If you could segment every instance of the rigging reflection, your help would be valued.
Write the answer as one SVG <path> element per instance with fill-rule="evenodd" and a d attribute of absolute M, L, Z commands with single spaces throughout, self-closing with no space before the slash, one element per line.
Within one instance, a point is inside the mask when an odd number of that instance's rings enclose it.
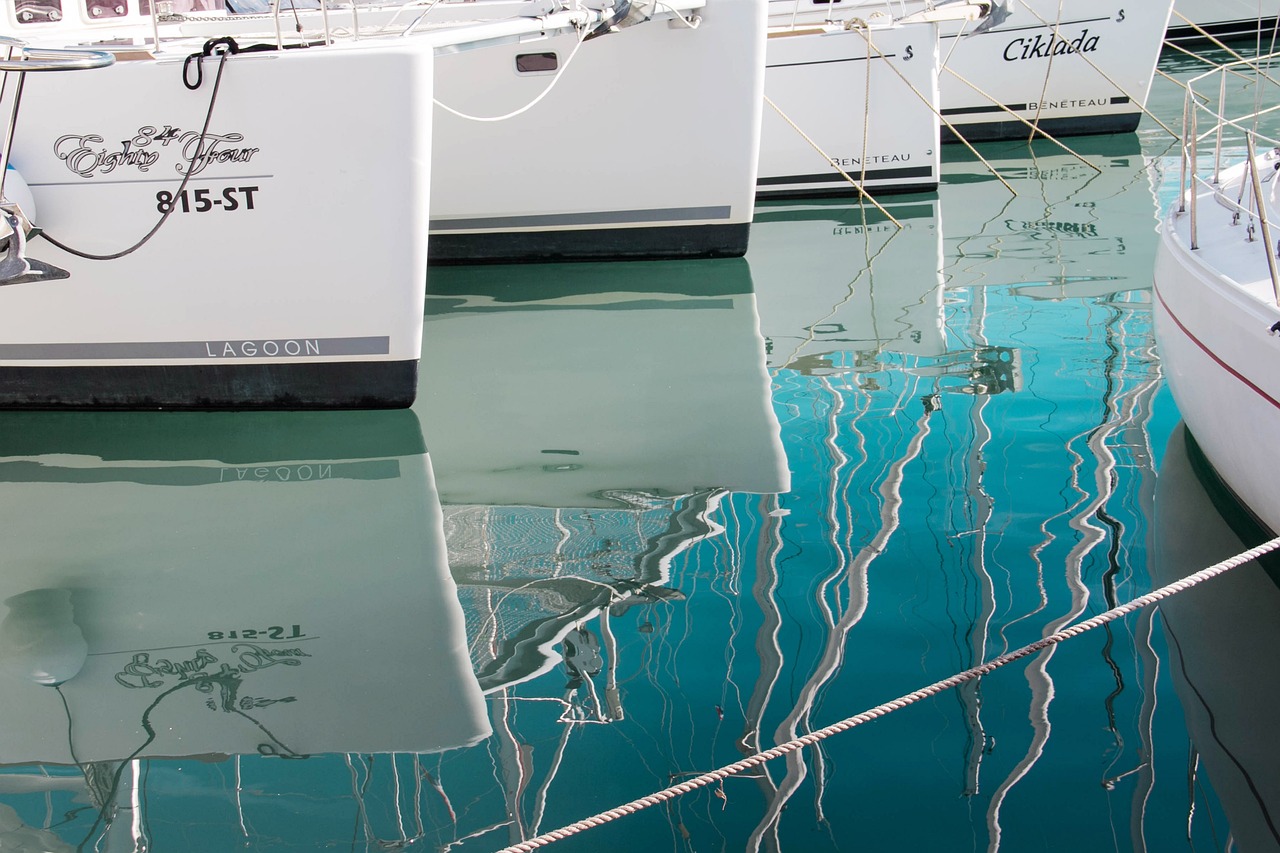
<path fill-rule="evenodd" d="M 537 832 L 572 732 L 582 726 L 625 720 L 615 622 L 658 642 L 669 607 L 684 600 L 687 581 L 673 576 L 672 565 L 700 542 L 722 536 L 724 499 L 734 493 L 773 494 L 788 490 L 790 477 L 770 396 L 750 268 L 742 259 L 720 261 L 552 265 L 509 268 L 499 277 L 482 268 L 444 268 L 429 283 L 419 399 L 416 405 L 431 445 L 444 512 L 449 561 L 467 611 L 473 666 L 493 708 L 495 763 L 502 768 L 504 806 L 477 833 L 504 828 L 513 842 Z M 560 727 L 549 761 L 533 762 L 540 727 L 528 716 L 517 726 L 515 709 L 520 700 L 550 703 L 540 720 Z M 514 687 L 560 668 L 564 687 L 514 693 Z"/>

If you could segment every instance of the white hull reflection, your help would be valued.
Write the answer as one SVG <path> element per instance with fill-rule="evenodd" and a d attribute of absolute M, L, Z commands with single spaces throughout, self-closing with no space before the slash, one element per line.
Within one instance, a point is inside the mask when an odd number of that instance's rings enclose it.
<path fill-rule="evenodd" d="M 416 419 L 406 412 L 275 416 L 159 415 L 115 416 L 55 415 L 5 422 L 6 450 L 0 461 L 0 492 L 11 526 L 0 593 L 1 764 L 81 765 L 162 757 L 301 756 L 329 753 L 429 752 L 473 744 L 489 734 L 481 697 L 467 659 L 462 612 L 447 568 L 440 507 Z"/>
<path fill-rule="evenodd" d="M 946 353 L 943 319 L 943 282 L 939 272 L 942 244 L 941 209 L 936 199 L 896 201 L 885 208 L 902 226 L 901 230 L 874 206 L 829 202 L 758 204 L 753 248 L 749 255 L 760 308 L 762 330 L 768 343 L 768 364 L 772 370 L 787 368 L 816 374 L 833 370 L 831 354 L 837 351 L 856 351 L 864 371 L 878 370 L 885 354 L 892 353 L 931 358 Z"/>
<path fill-rule="evenodd" d="M 609 292 L 599 292 L 600 266 L 529 267 L 514 271 L 497 288 L 483 271 L 457 270 L 454 277 L 435 276 L 429 295 L 419 408 L 432 449 L 445 515 L 451 565 L 468 609 L 474 663 L 483 688 L 491 692 L 545 672 L 563 657 L 581 691 L 570 712 L 599 720 L 622 711 L 605 707 L 589 691 L 595 643 L 608 643 L 608 617 L 627 608 L 682 598 L 669 584 L 671 558 L 720 529 L 713 515 L 726 492 L 779 493 L 790 487 L 778 422 L 772 408 L 749 268 L 742 260 L 609 266 Z"/>
<path fill-rule="evenodd" d="M 948 290 L 981 287 L 1009 287 L 1018 295 L 1047 300 L 1106 297 L 1133 291 L 1149 291 L 1154 254 L 1151 240 L 1133 241 L 1134 230 L 1155 231 L 1157 212 L 1139 142 L 1133 136 L 1113 136 L 1075 141 L 1076 155 L 1047 142 L 982 147 L 981 152 L 987 163 L 959 154 L 944 166 L 944 184 L 938 192 L 948 231 L 946 256 L 952 260 L 943 272 Z"/>

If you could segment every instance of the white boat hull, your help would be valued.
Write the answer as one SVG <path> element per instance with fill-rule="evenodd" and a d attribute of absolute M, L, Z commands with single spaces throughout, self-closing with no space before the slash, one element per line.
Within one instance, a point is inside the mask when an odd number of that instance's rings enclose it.
<path fill-rule="evenodd" d="M 1172 214 L 1165 222 L 1155 265 L 1155 330 L 1163 368 L 1179 411 L 1211 464 L 1234 493 L 1270 530 L 1280 530 L 1280 504 L 1275 483 L 1280 482 L 1280 457 L 1275 452 L 1275 437 L 1280 434 L 1280 337 L 1270 330 L 1280 319 L 1280 310 L 1267 295 L 1271 284 L 1223 274 L 1224 269 L 1240 273 L 1253 261 L 1254 269 L 1265 269 L 1262 241 L 1245 242 L 1245 225 L 1231 226 L 1228 214 L 1206 197 L 1201 199 L 1202 215 L 1198 223 L 1199 249 L 1190 250 L 1188 214 Z"/>
<path fill-rule="evenodd" d="M 1216 40 L 1221 41 L 1262 38 L 1265 49 L 1270 49 L 1272 33 L 1275 29 L 1280 6 L 1276 0 L 1185 0 L 1175 0 L 1173 13 L 1166 36 L 1168 41 L 1181 46 L 1202 45 Z"/>
<path fill-rule="evenodd" d="M 972 142 L 1032 136 L 1032 126 L 1052 136 L 1134 131 L 1140 121 L 1171 10 L 1171 0 L 1128 5 L 1108 0 L 1075 0 L 1067 6 L 1056 0 L 1006 0 L 995 17 L 977 24 L 944 24 L 942 29 L 940 91 L 944 142 L 962 137 Z M 839 5 L 813 0 L 770 0 L 770 22 L 776 25 L 855 17 L 886 8 L 884 3 L 865 1 Z M 890 4 L 894 12 L 913 13 L 925 8 L 922 0 Z"/>
<path fill-rule="evenodd" d="M 367 42 L 312 51 L 245 53 L 228 58 L 214 103 L 215 58 L 203 60 L 204 83 L 193 92 L 183 87 L 183 56 L 122 61 L 98 70 L 27 75 L 11 159 L 34 198 L 33 221 L 47 236 L 92 255 L 118 253 L 137 243 L 170 210 L 154 236 L 117 260 L 85 260 L 33 236 L 27 255 L 65 270 L 68 277 L 0 286 L 0 407 L 220 408 L 391 407 L 411 404 L 415 392 L 426 264 L 431 112 L 413 107 L 432 97 L 431 47 Z M 378 98 L 363 97 L 357 81 L 398 81 Z M 209 127 L 203 157 L 193 159 L 205 119 Z M 297 93 L 291 97 L 263 98 L 268 91 Z"/>
<path fill-rule="evenodd" d="M 431 209 L 431 257 L 432 263 L 741 256 L 746 250 L 757 174 L 764 71 L 765 11 L 763 0 L 714 0 L 680 14 L 700 16 L 696 29 L 669 15 L 582 42 L 573 34 L 442 56 L 438 59 Z M 461 4 L 465 11 L 484 14 L 485 3 Z M 517 71 L 521 65 L 545 70 Z"/>
<path fill-rule="evenodd" d="M 858 194 L 860 186 L 872 194 L 936 190 L 939 170 L 938 68 L 937 29 L 932 23 L 903 26 L 867 28 L 815 27 L 770 30 L 766 48 L 765 107 L 762 121 L 758 195 L 763 198 Z"/>

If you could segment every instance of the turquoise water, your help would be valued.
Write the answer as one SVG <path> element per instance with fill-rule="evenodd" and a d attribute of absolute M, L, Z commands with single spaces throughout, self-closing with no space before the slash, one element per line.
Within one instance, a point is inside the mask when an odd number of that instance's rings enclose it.
<path fill-rule="evenodd" d="M 1156 509 L 1181 505 L 1160 469 L 1184 449 L 1153 343 L 1149 294 L 1159 212 L 1176 192 L 1176 152 L 1152 120 L 1136 135 L 982 147 L 982 158 L 951 148 L 938 194 L 882 200 L 884 210 L 834 201 L 760 206 L 747 259 L 717 262 L 440 269 L 430 275 L 419 403 L 407 413 L 4 415 L 0 420 L 0 504 L 8 521 L 0 630 L 0 850 L 493 850 L 626 802 L 911 692 L 1148 591 L 1176 569 L 1155 554 L 1182 553 Z M 571 850 L 1196 850 L 1271 847 L 1266 761 L 1240 784 L 1226 729 L 1266 730 L 1266 705 L 1239 724 L 1199 725 L 1205 708 L 1247 708 L 1269 679 L 1241 665 L 1210 697 L 1149 609 L 755 769 L 552 846 Z M 1182 112 L 1174 83 L 1161 79 L 1154 107 L 1169 122 Z M 1208 523 L 1191 538 L 1209 549 Z"/>

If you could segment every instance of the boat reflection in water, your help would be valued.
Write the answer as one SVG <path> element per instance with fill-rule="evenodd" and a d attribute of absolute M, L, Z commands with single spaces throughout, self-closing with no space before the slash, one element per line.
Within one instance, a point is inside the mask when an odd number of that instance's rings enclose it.
<path fill-rule="evenodd" d="M 284 836 L 311 850 L 351 841 L 353 832 L 396 846 L 421 836 L 423 800 L 434 796 L 421 754 L 474 744 L 489 734 L 481 695 L 467 658 L 462 613 L 446 564 L 440 507 L 417 418 L 406 412 L 266 413 L 26 414 L 1 417 L 0 489 L 8 526 L 0 589 L 0 844 L 39 844 L 39 849 L 192 850 L 190 834 L 198 828 L 201 848 L 229 850 Z"/>
<path fill-rule="evenodd" d="M 1280 756 L 1273 730 L 1280 670 L 1273 652 L 1280 635 L 1280 565 L 1274 552 L 1166 600 L 1159 606 L 1173 661 L 1173 678 L 1195 750 L 1190 770 L 1193 775 L 1202 766 L 1225 811 L 1237 849 L 1251 853 L 1280 850 Z M 1172 435 L 1161 464 L 1156 493 L 1154 581 L 1165 585 L 1273 538 L 1230 493 L 1209 464 L 1184 425 L 1179 425 Z"/>
<path fill-rule="evenodd" d="M 938 198 L 947 223 L 945 279 L 948 290 L 995 286 L 1009 287 L 1014 295 L 1043 300 L 1087 298 L 1149 291 L 1155 252 L 1156 208 L 1139 138 L 1123 134 L 1072 139 L 1072 154 L 1047 141 L 990 144 L 979 149 L 985 163 L 961 148 L 948 149 Z"/>
<path fill-rule="evenodd" d="M 941 227 L 937 198 L 919 195 L 908 201 L 885 202 L 884 213 L 868 204 L 854 204 L 845 199 L 757 203 L 752 248 L 748 254 L 757 288 L 762 328 L 769 345 L 769 367 L 795 369 L 815 376 L 832 370 L 832 353 L 849 351 L 859 353 L 860 364 L 870 370 L 880 365 L 882 353 L 893 352 L 933 358 L 945 353 L 942 281 L 940 277 Z"/>
<path fill-rule="evenodd" d="M 497 277 L 484 268 L 440 270 L 429 285 L 419 409 L 432 447 L 445 515 L 451 566 L 467 606 L 474 664 L 486 692 L 531 678 L 565 658 L 573 683 L 591 687 L 583 676 L 600 672 L 599 639 L 583 626 L 598 615 L 608 644 L 608 618 L 634 606 L 680 598 L 682 593 L 669 587 L 671 558 L 719 529 L 710 518 L 726 493 L 776 493 L 788 489 L 789 477 L 771 404 L 750 272 L 745 260 L 516 267 Z M 604 709 L 590 697 L 584 715 L 600 720 L 621 715 L 621 708 Z"/>

